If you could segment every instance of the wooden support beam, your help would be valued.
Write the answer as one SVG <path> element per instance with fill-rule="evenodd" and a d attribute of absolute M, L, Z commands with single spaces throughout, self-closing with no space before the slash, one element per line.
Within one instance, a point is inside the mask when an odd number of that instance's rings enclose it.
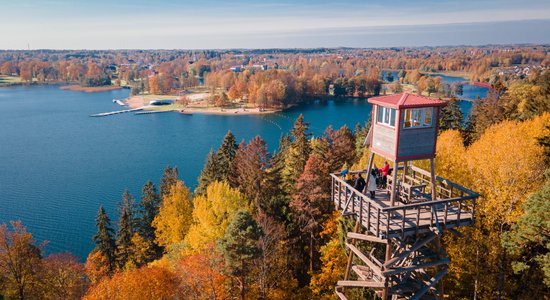
<path fill-rule="evenodd" d="M 353 251 L 349 253 L 346 270 L 344 276 L 344 280 L 348 280 L 350 274 L 353 261 L 353 259 L 354 251 Z M 361 224 L 361 220 L 358 220 L 356 223 L 354 230 L 355 233 L 358 233 L 360 230 Z M 354 239 L 351 244 L 350 243 L 349 245 L 355 248 L 356 250 L 355 246 L 354 246 L 356 242 Z M 348 245 L 348 244 L 348 243 L 345 244 Z M 359 251 L 358 251 L 359 253 L 361 252 Z"/>
<path fill-rule="evenodd" d="M 372 235 L 362 234 L 352 232 L 348 232 L 347 235 L 348 238 L 352 239 L 356 239 L 366 241 L 386 244 L 388 241 L 384 239 L 381 239 L 377 237 Z"/>
<path fill-rule="evenodd" d="M 437 266 L 444 264 L 448 264 L 450 261 L 450 259 L 446 258 L 443 259 L 426 263 L 417 265 L 413 265 L 405 267 L 401 267 L 387 270 L 382 272 L 384 276 L 389 276 L 400 273 L 412 271 L 418 269 L 422 269 L 430 267 Z"/>
<path fill-rule="evenodd" d="M 430 234 L 425 238 L 423 239 L 418 241 L 409 249 L 402 252 L 397 256 L 385 262 L 384 265 L 385 268 L 389 268 L 397 262 L 404 259 L 412 253 L 416 251 L 433 240 L 433 239 L 437 237 L 438 236 L 434 234 Z"/>
<path fill-rule="evenodd" d="M 424 288 L 419 291 L 409 299 L 412 300 L 418 300 L 436 284 L 440 281 L 443 276 L 448 272 L 448 268 L 446 268 L 437 273 L 436 276 L 431 279 Z"/>
<path fill-rule="evenodd" d="M 336 295 L 337 295 L 340 300 L 347 300 L 347 298 L 339 289 L 339 287 L 336 287 L 335 290 Z"/>
<path fill-rule="evenodd" d="M 347 281 L 341 280 L 343 281 L 338 281 L 337 284 L 338 286 L 347 287 L 363 287 L 368 288 L 379 289 L 384 288 L 384 283 L 382 282 L 368 281 L 353 281 L 349 280 Z"/>
<path fill-rule="evenodd" d="M 347 247 L 359 258 L 372 270 L 374 274 L 380 277 L 384 277 L 382 274 L 381 269 L 374 263 L 355 246 L 354 245 L 349 243 L 345 243 L 346 247 Z"/>

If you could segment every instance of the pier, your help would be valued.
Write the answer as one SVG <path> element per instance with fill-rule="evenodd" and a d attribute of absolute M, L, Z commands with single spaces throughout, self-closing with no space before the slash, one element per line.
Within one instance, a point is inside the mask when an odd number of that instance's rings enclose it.
<path fill-rule="evenodd" d="M 124 113 L 139 111 L 143 110 L 143 108 L 134 108 L 136 109 L 121 110 L 117 111 L 113 111 L 109 112 L 101 113 L 90 115 L 92 117 L 102 117 L 119 114 Z"/>

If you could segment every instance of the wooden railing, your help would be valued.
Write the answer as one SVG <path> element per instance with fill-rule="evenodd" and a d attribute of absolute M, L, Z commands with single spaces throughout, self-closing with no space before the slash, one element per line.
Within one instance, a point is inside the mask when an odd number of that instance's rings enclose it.
<path fill-rule="evenodd" d="M 421 230 L 447 228 L 468 225 L 474 222 L 475 214 L 475 201 L 479 194 L 443 178 L 436 176 L 436 201 L 431 201 L 430 178 L 430 173 L 411 165 L 407 171 L 411 181 L 417 184 L 426 186 L 425 196 L 418 198 L 414 203 L 406 204 L 396 201 L 395 206 L 390 207 L 389 195 L 386 201 L 379 199 L 373 200 L 344 181 L 337 173 L 331 174 L 332 180 L 332 200 L 338 209 L 345 215 L 351 215 L 358 219 L 367 231 L 380 238 L 386 238 L 394 236 L 404 236 L 417 233 Z M 365 170 L 351 171 L 351 174 L 366 174 Z M 397 178 L 401 178 L 402 174 L 398 174 Z M 398 173 L 404 171 L 400 169 Z"/>

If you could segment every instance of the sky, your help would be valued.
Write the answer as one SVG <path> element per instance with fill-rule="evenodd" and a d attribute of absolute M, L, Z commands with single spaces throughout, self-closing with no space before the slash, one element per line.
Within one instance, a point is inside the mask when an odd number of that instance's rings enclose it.
<path fill-rule="evenodd" d="M 87 1 L 71 0 L 0 0 L 0 49 L 212 49 L 235 48 L 305 48 L 328 47 L 384 47 L 505 44 L 526 43 L 550 43 L 550 0 L 545 0 L 413 0 L 335 0 L 331 1 L 289 0 L 279 1 L 225 0 L 91 0 Z"/>

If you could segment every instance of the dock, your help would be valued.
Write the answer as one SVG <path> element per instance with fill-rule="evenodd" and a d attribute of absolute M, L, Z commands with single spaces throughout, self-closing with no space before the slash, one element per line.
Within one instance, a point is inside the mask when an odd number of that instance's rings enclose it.
<path fill-rule="evenodd" d="M 143 110 L 143 108 L 137 108 L 133 109 L 129 109 L 125 110 L 113 111 L 109 112 L 101 113 L 90 115 L 90 117 L 102 117 L 119 114 L 124 113 L 139 111 Z"/>

